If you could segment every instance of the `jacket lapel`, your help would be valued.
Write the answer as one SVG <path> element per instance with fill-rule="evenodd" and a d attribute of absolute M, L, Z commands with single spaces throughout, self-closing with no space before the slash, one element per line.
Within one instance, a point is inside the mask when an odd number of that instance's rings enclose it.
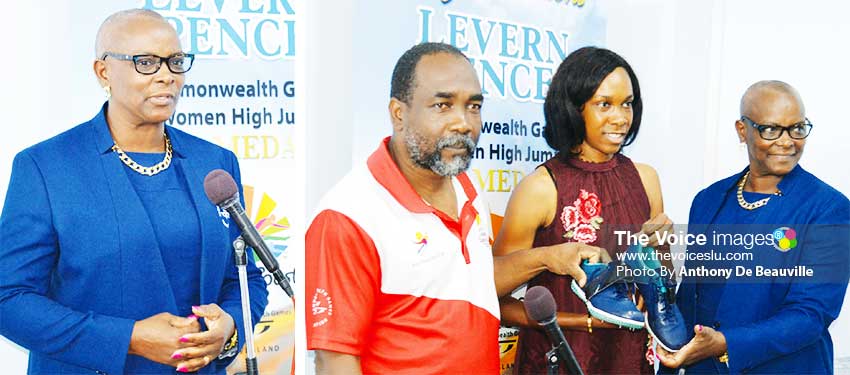
<path fill-rule="evenodd" d="M 739 318 L 750 316 L 742 312 L 742 300 L 747 302 L 743 306 L 760 306 L 766 302 L 755 299 L 766 295 L 758 291 L 762 289 L 770 289 L 771 283 L 759 282 L 754 278 L 748 281 L 729 284 L 724 288 L 715 316 L 718 321 L 738 323 Z M 783 177 L 777 187 L 784 194 L 780 196 L 772 196 L 766 205 L 757 209 L 757 215 L 753 223 L 740 223 L 744 224 L 752 224 L 753 231 L 757 230 L 761 231 L 773 229 L 770 225 L 780 226 L 793 223 L 777 222 L 784 212 L 793 212 L 795 207 L 787 207 L 794 202 L 789 198 L 797 194 L 795 190 L 796 182 L 802 173 L 802 168 L 798 164 L 793 170 Z M 769 254 L 753 251 L 755 261 L 749 266 L 760 265 L 770 268 L 776 266 L 777 258 L 771 258 Z"/>
<path fill-rule="evenodd" d="M 124 311 L 126 317 L 145 318 L 161 312 L 161 306 L 171 306 L 171 312 L 176 312 L 176 305 L 173 293 L 165 268 L 153 228 L 145 209 L 124 170 L 124 166 L 115 153 L 108 149 L 113 145 L 103 111 L 91 121 L 102 168 L 107 181 L 117 222 L 117 230 L 121 267 L 123 278 L 118 281 L 123 291 Z M 126 280 L 146 280 L 142 285 L 125 282 Z M 99 228 L 108 232 L 111 228 Z M 130 304 L 133 308 L 127 309 Z"/>
<path fill-rule="evenodd" d="M 699 233 L 708 232 L 725 200 L 729 198 L 729 193 L 743 174 L 743 170 L 735 175 L 731 176 L 712 186 L 700 193 L 702 197 L 694 202 L 699 202 L 700 206 L 693 209 L 693 217 L 689 217 L 689 232 L 693 231 Z M 694 295 L 697 291 L 698 285 L 701 282 L 699 278 L 687 277 L 683 279 L 678 291 L 679 295 Z M 696 316 L 696 298 L 686 300 L 690 303 L 679 302 L 683 314 L 686 320 L 691 324 L 695 324 Z M 689 247 L 688 251 L 694 250 L 698 252 L 703 252 L 708 251 L 711 247 L 703 246 Z M 686 266 L 695 267 L 701 264 L 694 264 L 690 261 L 686 261 Z"/>
<path fill-rule="evenodd" d="M 747 169 L 745 168 L 744 170 L 724 180 L 723 184 L 718 184 L 715 188 L 706 192 L 708 195 L 707 205 L 699 213 L 700 215 L 699 220 L 695 220 L 694 222 L 704 224 L 713 223 L 719 211 L 726 199 L 730 199 L 729 194 L 734 194 L 737 185 L 736 185 Z M 731 199 L 735 198 L 733 195 Z"/>
<path fill-rule="evenodd" d="M 211 169 L 203 164 L 204 155 L 193 155 L 194 152 L 182 138 L 182 134 L 171 130 L 167 125 L 166 130 L 172 142 L 176 155 L 179 159 L 179 163 L 176 163 L 186 177 L 186 182 L 199 219 L 201 234 L 200 289 L 202 304 L 212 303 L 218 301 L 218 294 L 208 294 L 218 288 L 223 276 L 224 269 L 223 265 L 228 263 L 223 257 L 229 255 L 229 243 L 226 229 L 222 231 L 223 225 L 216 206 L 209 201 L 204 190 L 203 183 L 205 176 Z"/>

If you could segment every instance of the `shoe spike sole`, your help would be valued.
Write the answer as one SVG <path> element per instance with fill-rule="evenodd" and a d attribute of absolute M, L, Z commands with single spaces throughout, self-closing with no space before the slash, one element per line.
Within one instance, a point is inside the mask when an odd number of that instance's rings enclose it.
<path fill-rule="evenodd" d="M 645 328 L 645 323 L 624 318 L 608 313 L 593 306 L 591 302 L 587 299 L 584 291 L 579 287 L 577 283 L 573 280 L 571 284 L 571 289 L 586 305 L 591 316 L 608 323 L 614 324 L 620 327 L 625 327 L 632 330 L 637 330 Z"/>

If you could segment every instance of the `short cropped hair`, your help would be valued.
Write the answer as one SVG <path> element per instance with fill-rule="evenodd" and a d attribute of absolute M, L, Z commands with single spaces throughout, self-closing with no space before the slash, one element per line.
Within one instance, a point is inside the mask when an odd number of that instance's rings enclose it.
<path fill-rule="evenodd" d="M 393 71 L 391 84 L 390 97 L 395 98 L 409 105 L 415 85 L 414 79 L 417 65 L 422 57 L 439 53 L 446 53 L 460 57 L 466 60 L 469 60 L 459 49 L 451 45 L 443 43 L 425 42 L 416 45 L 409 49 L 400 57 L 395 66 Z"/>

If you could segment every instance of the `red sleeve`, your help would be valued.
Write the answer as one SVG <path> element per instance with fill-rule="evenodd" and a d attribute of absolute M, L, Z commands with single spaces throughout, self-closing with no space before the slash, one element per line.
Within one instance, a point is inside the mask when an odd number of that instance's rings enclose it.
<path fill-rule="evenodd" d="M 314 219 L 306 233 L 305 256 L 305 291 L 308 298 L 305 305 L 307 350 L 327 350 L 360 356 L 371 321 L 376 297 L 380 291 L 380 262 L 376 247 L 367 233 L 356 223 L 344 214 L 331 210 L 324 210 Z"/>

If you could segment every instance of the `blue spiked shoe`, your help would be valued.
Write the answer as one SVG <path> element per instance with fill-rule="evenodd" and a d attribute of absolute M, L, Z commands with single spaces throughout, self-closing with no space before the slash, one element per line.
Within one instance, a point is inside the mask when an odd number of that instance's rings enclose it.
<path fill-rule="evenodd" d="M 675 303 L 675 286 L 672 280 L 665 278 L 661 285 L 653 282 L 648 284 L 638 283 L 638 287 L 644 299 L 646 308 L 646 327 L 657 343 L 669 352 L 676 352 L 689 342 L 689 333 L 681 313 Z"/>
<path fill-rule="evenodd" d="M 581 266 L 587 277 L 587 282 L 582 289 L 574 279 L 570 287 L 576 295 L 585 303 L 591 316 L 606 322 L 632 329 L 643 329 L 645 317 L 636 307 L 631 295 L 629 285 L 633 285 L 627 279 L 617 274 L 617 264 L 612 262 L 608 264 L 583 262 Z"/>
<path fill-rule="evenodd" d="M 669 352 L 676 352 L 689 342 L 689 333 L 681 313 L 675 303 L 675 281 L 670 278 L 662 277 L 660 272 L 661 264 L 651 254 L 655 249 L 633 245 L 625 253 L 641 254 L 633 257 L 624 257 L 627 266 L 636 270 L 653 270 L 654 276 L 642 276 L 633 278 L 644 300 L 646 309 L 646 327 L 657 343 Z"/>

